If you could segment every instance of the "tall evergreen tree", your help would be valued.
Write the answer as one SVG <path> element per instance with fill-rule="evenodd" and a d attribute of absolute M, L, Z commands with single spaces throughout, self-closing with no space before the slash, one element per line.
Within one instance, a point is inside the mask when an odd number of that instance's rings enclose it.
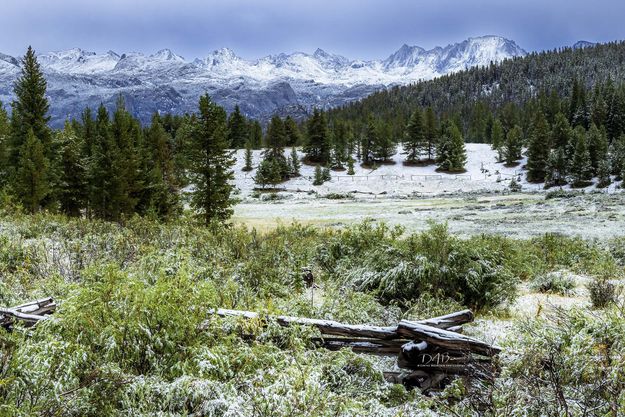
<path fill-rule="evenodd" d="M 337 121 L 333 123 L 332 136 L 331 165 L 334 169 L 344 169 L 344 163 L 347 159 L 348 145 L 348 129 L 347 124 L 341 121 Z"/>
<path fill-rule="evenodd" d="M 106 108 L 101 104 L 98 109 L 94 129 L 94 141 L 91 156 L 87 165 L 88 195 L 88 215 L 109 220 L 118 220 L 120 216 L 119 207 L 115 205 L 116 197 L 120 192 L 117 178 L 121 174 L 117 171 L 119 154 L 119 149 L 111 133 L 109 113 Z"/>
<path fill-rule="evenodd" d="M 436 153 L 436 149 L 438 140 L 438 123 L 434 111 L 432 107 L 428 107 L 425 112 L 425 118 L 424 133 L 426 144 L 426 152 L 428 161 L 433 161 L 435 157 Z"/>
<path fill-rule="evenodd" d="M 575 130 L 574 136 L 575 138 L 575 149 L 572 161 L 571 162 L 571 169 L 572 185 L 578 187 L 587 185 L 592 178 L 592 168 L 590 155 L 587 144 L 585 131 L 581 125 Z"/>
<path fill-rule="evenodd" d="M 519 159 L 522 157 L 522 132 L 521 128 L 517 125 L 516 125 L 507 133 L 505 141 L 503 145 L 503 156 L 507 166 L 511 166 Z"/>
<path fill-rule="evenodd" d="M 228 141 L 231 148 L 236 149 L 243 148 L 249 136 L 248 125 L 247 121 L 244 115 L 242 114 L 238 105 L 237 104 L 228 119 Z"/>
<path fill-rule="evenodd" d="M 8 150 L 8 143 L 10 135 L 10 127 L 8 115 L 1 101 L 0 102 L 0 192 L 7 184 L 9 173 Z"/>
<path fill-rule="evenodd" d="M 503 151 L 502 146 L 503 148 L 505 138 L 503 126 L 499 118 L 495 118 L 491 130 L 491 143 L 492 149 L 497 151 L 498 155 L 497 157 L 499 162 L 501 162 L 503 158 Z"/>
<path fill-rule="evenodd" d="M 420 109 L 416 109 L 413 114 L 406 128 L 406 130 L 403 145 L 404 154 L 406 155 L 406 161 L 410 163 L 414 163 L 419 161 L 422 152 L 427 146 L 425 139 L 425 132 L 423 114 Z"/>
<path fill-rule="evenodd" d="M 235 203 L 231 197 L 233 186 L 230 182 L 235 176 L 231 168 L 235 161 L 232 152 L 227 149 L 229 145 L 226 134 L 226 114 L 224 109 L 213 103 L 207 93 L 199 99 L 199 111 L 194 129 L 190 152 L 190 169 L 196 189 L 192 193 L 191 203 L 205 223 L 227 220 L 233 213 L 231 206 Z"/>
<path fill-rule="evenodd" d="M 297 151 L 295 147 L 292 147 L 291 152 L 289 159 L 290 175 L 292 177 L 296 177 L 300 176 L 300 171 L 301 165 Z"/>
<path fill-rule="evenodd" d="M 47 115 L 49 108 L 49 103 L 46 96 L 47 83 L 36 57 L 35 51 L 30 46 L 22 60 L 21 72 L 14 88 L 14 93 L 17 99 L 12 103 L 11 138 L 9 146 L 9 166 L 15 169 L 20 161 L 20 152 L 27 139 L 31 130 L 43 148 L 44 156 L 49 160 L 51 156 L 51 132 L 48 126 L 49 116 Z"/>
<path fill-rule="evenodd" d="M 286 137 L 286 145 L 291 147 L 300 145 L 302 140 L 300 131 L 298 126 L 294 119 L 290 115 L 285 118 L 284 124 Z"/>
<path fill-rule="evenodd" d="M 315 162 L 324 164 L 329 162 L 331 149 L 328 127 L 325 114 L 321 109 L 314 108 L 312 117 L 308 120 L 307 129 L 307 136 L 306 143 L 303 148 L 307 160 L 311 162 Z"/>
<path fill-rule="evenodd" d="M 547 161 L 549 153 L 549 127 L 543 113 L 539 111 L 534 118 L 527 155 L 528 156 L 527 165 L 527 179 L 531 182 L 544 182 L 546 175 Z"/>
<path fill-rule="evenodd" d="M 287 139 L 284 124 L 281 118 L 277 115 L 272 117 L 272 118 L 267 129 L 266 140 L 266 144 L 267 148 L 264 152 L 264 159 L 270 160 L 274 162 L 274 167 L 271 167 L 277 169 L 282 180 L 286 180 L 290 176 L 290 171 L 287 159 L 286 160 L 284 149 Z"/>
<path fill-rule="evenodd" d="M 546 146 L 556 148 L 560 148 L 566 152 L 570 144 L 572 132 L 570 125 L 565 115 L 561 113 L 557 113 L 555 117 L 553 126 L 551 134 L 551 143 Z"/>
<path fill-rule="evenodd" d="M 16 192 L 22 204 L 27 211 L 31 213 L 35 213 L 41 209 L 43 200 L 50 191 L 47 175 L 49 167 L 49 162 L 45 155 L 43 145 L 31 129 L 28 133 L 26 141 L 23 143 L 19 152 L 19 158 L 16 176 Z"/>
<path fill-rule="evenodd" d="M 363 165 L 370 165 L 373 161 L 374 158 L 373 151 L 375 144 L 378 140 L 379 129 L 377 120 L 370 114 L 368 117 L 365 131 L 362 137 L 361 144 L 361 156 Z"/>
<path fill-rule="evenodd" d="M 389 160 L 396 152 L 396 144 L 392 136 L 392 130 L 390 124 L 384 121 L 378 121 L 377 126 L 378 133 L 375 136 L 376 139 L 373 143 L 372 151 L 375 159 L 384 162 Z"/>
<path fill-rule="evenodd" d="M 594 173 L 598 172 L 599 165 L 602 160 L 607 160 L 608 156 L 608 143 L 606 133 L 598 129 L 596 125 L 592 123 L 587 133 L 587 141 L 593 172 Z"/>
<path fill-rule="evenodd" d="M 253 149 L 258 149 L 262 148 L 263 144 L 263 133 L 262 128 L 260 124 L 256 119 L 250 123 L 249 128 L 249 141 Z"/>
<path fill-rule="evenodd" d="M 245 163 L 243 169 L 242 167 L 242 171 L 247 172 L 252 171 L 253 169 L 253 152 L 251 142 L 248 140 L 246 143 L 244 157 Z"/>
<path fill-rule="evenodd" d="M 466 153 L 464 141 L 461 132 L 453 120 L 448 120 L 443 123 L 442 129 L 442 133 L 438 148 L 437 158 L 438 170 L 446 172 L 462 172 L 465 170 L 464 166 L 466 162 Z"/>
<path fill-rule="evenodd" d="M 87 181 L 85 161 L 82 156 L 83 145 L 80 138 L 75 131 L 70 123 L 66 121 L 63 131 L 59 132 L 59 136 L 61 159 L 61 168 L 59 188 L 59 199 L 61 210 L 67 215 L 77 217 L 81 215 L 81 210 L 86 206 L 87 194 Z"/>
<path fill-rule="evenodd" d="M 566 152 L 563 147 L 559 147 L 550 151 L 547 161 L 545 181 L 545 187 L 556 186 L 561 186 L 567 184 L 567 177 L 569 173 L 569 164 Z"/>

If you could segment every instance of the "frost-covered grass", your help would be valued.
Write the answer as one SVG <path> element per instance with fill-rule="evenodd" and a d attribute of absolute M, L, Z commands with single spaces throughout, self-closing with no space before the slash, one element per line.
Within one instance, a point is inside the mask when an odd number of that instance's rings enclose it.
<path fill-rule="evenodd" d="M 263 233 L 240 227 L 200 227 L 185 218 L 174 224 L 159 224 L 135 217 L 122 225 L 98 221 L 74 220 L 52 215 L 23 216 L 0 216 L 0 306 L 7 306 L 43 296 L 53 296 L 60 304 L 52 319 L 31 330 L 0 331 L 0 415 L 101 415 L 318 416 L 538 415 L 542 399 L 533 394 L 543 389 L 549 399 L 560 394 L 544 372 L 564 372 L 594 358 L 586 371 L 562 377 L 565 403 L 577 410 L 577 398 L 593 400 L 598 410 L 608 410 L 606 395 L 593 384 L 602 374 L 613 398 L 623 401 L 618 387 L 625 345 L 618 310 L 610 306 L 599 312 L 572 309 L 567 315 L 550 318 L 542 314 L 517 315 L 515 295 L 537 276 L 564 270 L 581 276 L 623 278 L 619 241 L 606 244 L 552 235 L 523 240 L 485 235 L 462 239 L 438 225 L 418 234 L 369 222 L 337 230 L 298 225 L 283 226 Z M 383 325 L 440 314 L 469 306 L 479 310 L 477 324 L 467 329 L 468 334 L 487 335 L 482 329 L 497 330 L 506 349 L 502 359 L 502 377 L 492 385 L 477 390 L 458 381 L 440 397 L 429 398 L 384 381 L 382 371 L 393 367 L 392 359 L 314 349 L 311 338 L 318 336 L 314 329 L 264 326 L 259 322 L 210 317 L 209 309 L 220 307 Z M 311 268 L 317 286 L 312 295 L 302 281 L 302 268 Z M 606 334 L 602 322 L 614 324 L 614 330 Z M 476 393 L 489 394 L 478 402 Z M 523 317 L 518 328 L 515 317 Z"/>

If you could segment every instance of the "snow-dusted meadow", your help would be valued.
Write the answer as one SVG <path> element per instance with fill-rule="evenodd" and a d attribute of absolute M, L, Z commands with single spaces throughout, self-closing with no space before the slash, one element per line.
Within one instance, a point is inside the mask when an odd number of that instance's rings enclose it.
<path fill-rule="evenodd" d="M 355 164 L 355 176 L 348 176 L 345 171 L 332 171 L 332 180 L 320 186 L 312 186 L 314 166 L 302 165 L 302 176 L 278 185 L 283 190 L 274 194 L 255 192 L 254 171 L 243 173 L 244 151 L 237 151 L 237 163 L 234 168 L 237 196 L 241 201 L 235 208 L 235 222 L 263 229 L 280 223 L 287 224 L 293 221 L 337 227 L 370 219 L 392 225 L 401 225 L 412 231 L 426 229 L 430 220 L 448 223 L 452 232 L 464 235 L 483 233 L 499 233 L 519 237 L 539 235 L 548 232 L 596 238 L 618 235 L 625 227 L 625 195 L 619 192 L 617 183 L 597 194 L 594 185 L 585 189 L 586 194 L 566 199 L 546 199 L 543 184 L 530 184 L 525 180 L 524 159 L 513 169 L 496 162 L 496 153 L 487 144 L 467 144 L 467 172 L 457 175 L 436 172 L 436 166 L 403 166 L 400 150 L 394 157 L 395 164 L 379 166 L 376 170 L 365 169 Z M 523 187 L 522 193 L 509 193 L 509 185 L 513 176 Z M 254 167 L 262 159 L 261 151 L 254 151 Z"/>

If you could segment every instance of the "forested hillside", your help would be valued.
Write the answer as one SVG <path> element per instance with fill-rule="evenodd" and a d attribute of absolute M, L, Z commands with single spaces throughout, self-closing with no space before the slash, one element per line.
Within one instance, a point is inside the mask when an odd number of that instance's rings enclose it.
<path fill-rule="evenodd" d="M 509 59 L 486 67 L 475 67 L 431 80 L 381 91 L 362 100 L 330 111 L 330 119 L 349 120 L 358 127 L 365 126 L 369 113 L 392 123 L 394 132 L 399 135 L 405 126 L 412 112 L 418 107 L 432 107 L 438 116 L 453 115 L 461 125 L 467 141 L 473 142 L 486 141 L 475 126 L 489 112 L 500 114 L 506 112 L 505 104 L 523 105 L 543 95 L 555 94 L 569 98 L 573 90 L 572 80 L 577 78 L 584 87 L 588 89 L 611 80 L 618 84 L 625 79 L 625 42 L 614 42 L 581 48 L 566 48 L 530 54 L 525 57 Z"/>

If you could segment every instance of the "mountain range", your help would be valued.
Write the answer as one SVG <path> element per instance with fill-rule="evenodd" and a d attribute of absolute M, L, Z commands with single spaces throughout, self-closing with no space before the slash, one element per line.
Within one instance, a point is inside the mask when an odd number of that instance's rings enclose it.
<path fill-rule="evenodd" d="M 239 57 L 230 49 L 221 48 L 201 59 L 188 60 L 168 49 L 149 55 L 134 52 L 121 54 L 111 51 L 104 53 L 89 52 L 78 48 L 37 55 L 48 82 L 48 93 L 51 103 L 50 113 L 52 126 L 60 126 L 67 117 L 77 117 L 87 105 L 95 109 L 101 102 L 111 109 L 120 94 L 124 96 L 128 109 L 143 122 L 147 122 L 155 111 L 179 113 L 195 111 L 199 95 L 206 93 L 230 112 L 237 103 L 248 117 L 266 120 L 273 114 L 303 116 L 314 106 L 326 108 L 339 106 L 364 97 L 375 91 L 397 85 L 403 85 L 459 71 L 474 66 L 483 66 L 509 58 L 525 56 L 526 52 L 513 41 L 497 36 L 484 36 L 467 39 L 461 42 L 428 50 L 415 46 L 404 45 L 384 60 L 354 60 L 318 49 L 312 54 L 300 52 L 272 55 L 255 60 L 246 60 Z M 13 84 L 19 75 L 19 59 L 0 53 L 0 100 L 7 104 L 11 101 Z"/>

